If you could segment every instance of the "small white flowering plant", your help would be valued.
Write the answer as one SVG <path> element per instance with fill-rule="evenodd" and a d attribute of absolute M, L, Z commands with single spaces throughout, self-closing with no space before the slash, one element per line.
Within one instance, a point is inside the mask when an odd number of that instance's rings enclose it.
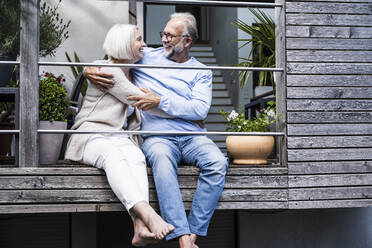
<path fill-rule="evenodd" d="M 265 132 L 269 131 L 269 126 L 274 123 L 276 119 L 276 114 L 275 103 L 276 102 L 272 101 L 267 103 L 268 106 L 264 109 L 259 111 L 258 115 L 251 120 L 246 120 L 242 111 L 238 111 L 232 110 L 231 112 L 227 112 L 220 110 L 221 115 L 228 121 L 228 126 L 227 130 L 234 132 Z"/>

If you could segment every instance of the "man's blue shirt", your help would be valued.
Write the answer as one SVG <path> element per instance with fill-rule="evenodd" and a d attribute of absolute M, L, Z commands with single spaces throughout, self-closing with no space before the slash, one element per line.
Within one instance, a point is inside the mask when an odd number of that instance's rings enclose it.
<path fill-rule="evenodd" d="M 212 99 L 212 72 L 208 70 L 172 69 L 158 69 L 136 68 L 133 70 L 136 85 L 143 88 L 149 89 L 161 96 L 161 101 L 158 108 L 170 115 L 177 118 L 170 119 L 154 116 L 142 111 L 142 130 L 149 131 L 206 131 L 206 129 L 201 127 L 191 120 L 204 120 L 208 114 Z M 167 58 L 164 54 L 164 50 L 162 47 L 157 49 L 151 48 L 144 48 L 144 58 L 138 64 L 170 65 L 193 66 L 205 66 L 192 57 L 187 61 L 183 63 L 177 63 Z"/>

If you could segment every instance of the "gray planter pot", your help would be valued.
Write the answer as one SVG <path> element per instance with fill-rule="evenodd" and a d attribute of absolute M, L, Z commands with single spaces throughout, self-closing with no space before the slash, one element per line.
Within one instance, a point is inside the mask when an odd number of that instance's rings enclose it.
<path fill-rule="evenodd" d="M 55 164 L 58 159 L 61 149 L 63 141 L 64 134 L 40 134 L 39 139 L 40 149 L 39 164 Z M 39 129 L 50 130 L 66 130 L 67 126 L 67 122 L 56 121 L 52 122 L 46 121 L 40 121 Z"/>

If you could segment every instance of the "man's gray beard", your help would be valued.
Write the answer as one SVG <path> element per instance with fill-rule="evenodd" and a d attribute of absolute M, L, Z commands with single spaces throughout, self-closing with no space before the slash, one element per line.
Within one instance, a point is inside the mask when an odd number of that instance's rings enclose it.
<path fill-rule="evenodd" d="M 171 58 L 172 57 L 176 54 L 177 54 L 181 53 L 184 49 L 181 42 L 179 42 L 179 43 L 172 47 L 170 51 L 168 51 L 164 50 L 165 55 L 167 58 Z"/>

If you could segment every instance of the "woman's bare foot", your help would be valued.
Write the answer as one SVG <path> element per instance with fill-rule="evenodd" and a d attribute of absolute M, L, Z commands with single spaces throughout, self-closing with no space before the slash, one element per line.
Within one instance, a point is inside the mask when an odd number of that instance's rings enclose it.
<path fill-rule="evenodd" d="M 164 239 L 165 236 L 174 231 L 174 226 L 164 221 L 153 209 L 147 202 L 139 202 L 130 210 L 138 217 L 139 217 L 148 228 L 155 236 L 155 238 L 159 240 Z"/>
<path fill-rule="evenodd" d="M 144 223 L 137 217 L 133 217 L 134 229 L 134 236 L 132 240 L 132 245 L 135 246 L 145 246 L 151 244 L 157 243 L 159 241 L 155 238 L 155 234 L 151 233 L 150 231 Z"/>

